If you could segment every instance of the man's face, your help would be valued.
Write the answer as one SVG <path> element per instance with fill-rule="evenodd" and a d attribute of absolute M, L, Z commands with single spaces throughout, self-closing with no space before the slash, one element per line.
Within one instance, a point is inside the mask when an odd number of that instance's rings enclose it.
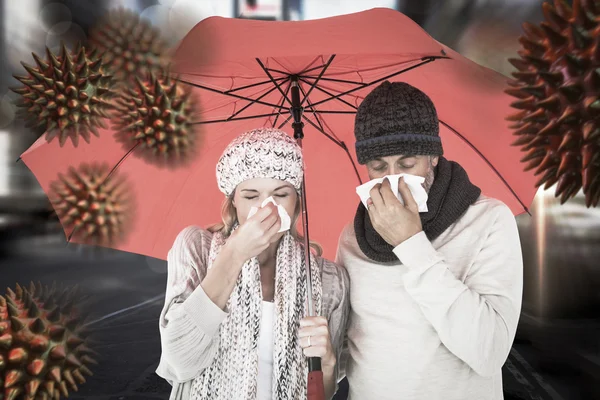
<path fill-rule="evenodd" d="M 366 164 L 370 180 L 371 179 L 381 178 L 387 175 L 408 174 L 424 177 L 425 181 L 423 185 L 428 193 L 434 180 L 434 168 L 437 166 L 439 158 L 437 156 L 413 155 L 395 155 L 373 159 Z"/>

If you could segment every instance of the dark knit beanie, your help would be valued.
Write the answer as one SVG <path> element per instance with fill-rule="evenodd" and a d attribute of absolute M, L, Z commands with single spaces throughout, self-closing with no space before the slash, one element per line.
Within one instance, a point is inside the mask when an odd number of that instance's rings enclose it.
<path fill-rule="evenodd" d="M 385 81 L 368 94 L 358 108 L 355 120 L 356 151 L 359 164 L 364 164 L 376 158 L 394 155 L 443 155 L 442 143 L 439 134 L 439 125 L 435 106 L 429 97 L 418 89 L 404 82 L 393 82 Z"/>

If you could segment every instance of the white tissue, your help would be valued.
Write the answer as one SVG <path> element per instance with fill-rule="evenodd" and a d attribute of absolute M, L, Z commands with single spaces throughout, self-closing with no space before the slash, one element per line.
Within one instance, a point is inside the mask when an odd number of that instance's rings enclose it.
<path fill-rule="evenodd" d="M 272 196 L 262 201 L 261 208 L 265 207 L 268 203 L 272 203 L 277 206 L 278 213 L 281 220 L 281 227 L 278 233 L 286 231 L 290 229 L 291 223 L 291 219 L 284 207 L 276 203 Z M 252 217 L 258 211 L 258 207 L 251 207 L 250 211 L 247 218 Z"/>
<path fill-rule="evenodd" d="M 417 204 L 418 204 L 419 212 L 428 212 L 427 203 L 428 195 L 422 185 L 425 179 L 423 177 L 407 174 L 399 174 L 397 175 L 389 175 L 383 178 L 374 179 L 361 185 L 356 188 L 356 191 L 365 207 L 367 207 L 367 201 L 370 197 L 370 191 L 377 183 L 382 183 L 385 178 L 390 179 L 391 191 L 395 194 L 402 204 L 404 204 L 402 197 L 398 191 L 399 178 L 404 176 L 404 180 L 408 186 Z"/>

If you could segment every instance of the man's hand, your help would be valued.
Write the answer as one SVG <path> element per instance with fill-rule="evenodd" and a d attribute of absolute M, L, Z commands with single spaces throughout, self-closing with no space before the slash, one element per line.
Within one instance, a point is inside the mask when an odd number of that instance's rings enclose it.
<path fill-rule="evenodd" d="M 374 186 L 370 192 L 370 198 L 367 202 L 367 206 L 370 219 L 374 228 L 386 242 L 395 247 L 416 234 L 422 231 L 422 226 L 417 204 L 412 195 L 408 186 L 401 176 L 398 186 L 399 193 L 404 201 L 404 206 L 392 191 L 388 178 L 383 183 Z"/>

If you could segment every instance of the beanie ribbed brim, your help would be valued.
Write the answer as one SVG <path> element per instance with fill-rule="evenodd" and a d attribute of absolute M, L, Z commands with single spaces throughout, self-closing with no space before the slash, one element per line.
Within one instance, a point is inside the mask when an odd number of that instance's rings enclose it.
<path fill-rule="evenodd" d="M 438 136 L 420 135 L 402 134 L 404 135 L 397 135 L 383 136 L 375 138 L 358 141 L 356 143 L 356 151 L 358 163 L 363 165 L 376 158 L 397 155 L 430 155 L 439 156 L 443 155 L 443 149 L 440 137 Z"/>

